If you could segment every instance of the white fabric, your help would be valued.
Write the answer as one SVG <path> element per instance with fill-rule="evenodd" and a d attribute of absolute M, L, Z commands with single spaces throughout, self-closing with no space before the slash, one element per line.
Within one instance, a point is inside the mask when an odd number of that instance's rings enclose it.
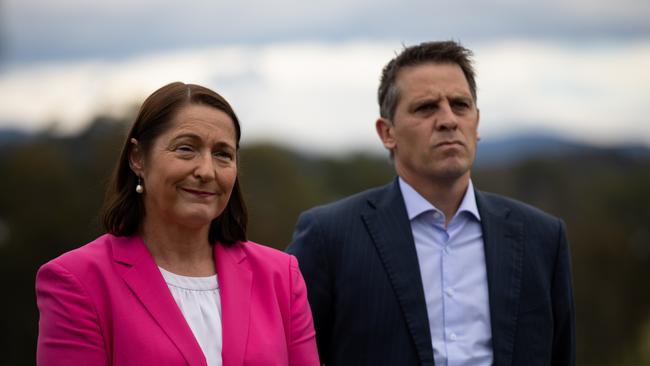
<path fill-rule="evenodd" d="M 221 352 L 222 348 L 222 333 L 221 308 L 218 283 L 216 274 L 208 277 L 191 277 L 178 275 L 159 267 L 171 293 L 195 336 L 205 356 L 208 366 L 222 366 Z"/>

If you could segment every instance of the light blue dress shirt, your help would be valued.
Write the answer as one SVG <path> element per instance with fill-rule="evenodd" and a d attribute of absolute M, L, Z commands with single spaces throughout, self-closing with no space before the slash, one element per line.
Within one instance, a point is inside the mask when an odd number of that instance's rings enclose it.
<path fill-rule="evenodd" d="M 400 177 L 399 182 L 412 230 L 423 284 L 435 361 L 436 366 L 468 366 L 491 365 L 493 360 L 487 277 L 483 238 L 480 223 L 481 219 L 477 208 L 473 186 L 471 180 L 459 208 L 446 228 L 444 213 L 435 207 L 404 181 Z"/>

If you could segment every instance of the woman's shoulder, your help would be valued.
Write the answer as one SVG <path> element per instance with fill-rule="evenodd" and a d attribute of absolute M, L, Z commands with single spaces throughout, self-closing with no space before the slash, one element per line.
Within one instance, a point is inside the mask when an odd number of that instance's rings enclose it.
<path fill-rule="evenodd" d="M 80 247 L 67 252 L 51 260 L 43 265 L 40 270 L 44 268 L 62 268 L 69 272 L 82 276 L 88 272 L 90 268 L 100 268 L 109 265 L 112 261 L 112 242 L 119 239 L 110 234 L 105 234 Z"/>
<path fill-rule="evenodd" d="M 244 241 L 236 244 L 235 245 L 240 247 L 246 255 L 248 260 L 253 263 L 266 267 L 285 270 L 289 267 L 297 267 L 297 260 L 291 255 L 280 250 L 265 245 L 250 241 Z"/>

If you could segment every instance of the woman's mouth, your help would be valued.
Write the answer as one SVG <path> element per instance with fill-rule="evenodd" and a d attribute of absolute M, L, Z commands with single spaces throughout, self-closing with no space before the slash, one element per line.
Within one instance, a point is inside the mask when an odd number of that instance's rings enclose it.
<path fill-rule="evenodd" d="M 184 191 L 193 195 L 201 197 L 210 197 L 216 195 L 216 193 L 207 191 L 191 189 L 187 188 L 180 188 Z"/>

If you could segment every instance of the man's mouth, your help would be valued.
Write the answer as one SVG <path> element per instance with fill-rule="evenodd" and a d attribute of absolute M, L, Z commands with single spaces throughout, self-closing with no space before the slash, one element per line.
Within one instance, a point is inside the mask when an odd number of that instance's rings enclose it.
<path fill-rule="evenodd" d="M 455 140 L 451 140 L 447 141 L 443 141 L 439 142 L 435 145 L 435 147 L 454 146 L 464 146 L 464 145 L 461 141 Z"/>

